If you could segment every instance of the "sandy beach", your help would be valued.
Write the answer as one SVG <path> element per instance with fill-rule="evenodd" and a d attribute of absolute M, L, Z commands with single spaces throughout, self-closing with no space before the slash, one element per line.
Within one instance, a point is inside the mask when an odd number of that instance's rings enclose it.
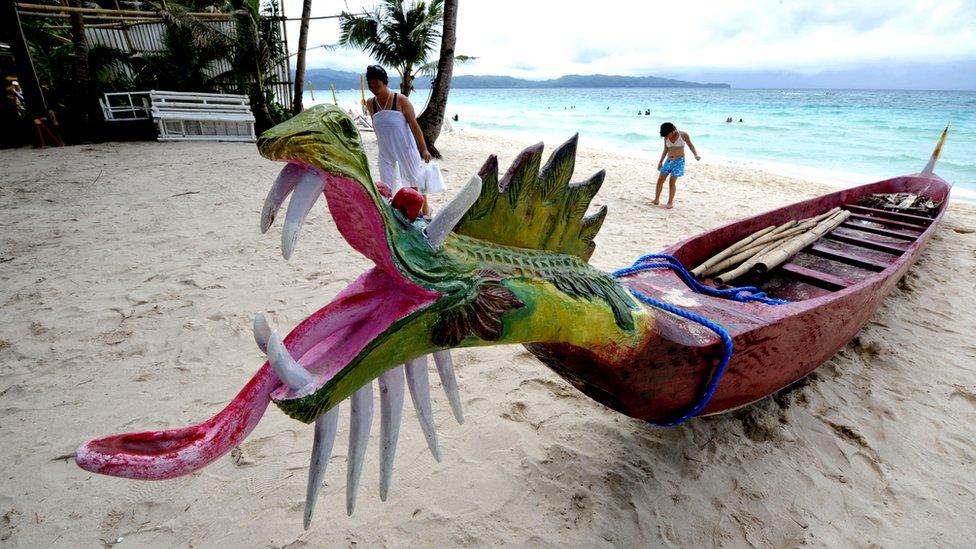
<path fill-rule="evenodd" d="M 976 538 L 976 337 L 976 206 L 952 202 L 941 227 L 916 264 L 857 338 L 800 385 L 741 410 L 670 429 L 655 428 L 608 410 L 575 390 L 518 346 L 455 351 L 466 421 L 457 425 L 434 375 L 434 414 L 445 459 L 435 463 L 410 408 L 405 413 L 391 494 L 385 503 L 378 500 L 378 412 L 354 516 L 345 514 L 346 412 L 311 530 L 302 532 L 302 517 L 312 429 L 272 408 L 246 442 L 199 473 L 166 482 L 136 482 L 90 474 L 76 467 L 70 455 L 83 440 L 113 433 L 184 426 L 209 418 L 233 396 L 265 359 L 250 335 L 254 312 L 265 311 L 273 325 L 287 330 L 331 299 L 370 264 L 339 236 L 322 200 L 313 209 L 290 262 L 280 255 L 281 222 L 261 236 L 258 219 L 265 195 L 281 166 L 260 158 L 252 144 L 147 142 L 0 151 L 0 411 L 0 545 L 15 547 L 249 547 L 428 546 L 919 547 L 969 547 Z M 583 134 L 575 179 L 606 168 L 607 180 L 592 207 L 610 206 L 592 263 L 607 271 L 716 225 L 831 190 L 825 185 L 727 166 L 689 164 L 673 211 L 652 207 L 654 161 L 590 148 Z M 441 137 L 442 165 L 455 187 L 496 152 L 503 170 L 527 142 L 469 133 Z M 367 152 L 375 163 L 375 138 L 366 135 Z"/>

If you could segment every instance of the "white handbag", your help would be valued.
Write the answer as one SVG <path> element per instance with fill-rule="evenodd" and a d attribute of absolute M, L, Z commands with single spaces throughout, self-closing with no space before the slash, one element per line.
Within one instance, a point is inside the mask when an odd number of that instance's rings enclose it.
<path fill-rule="evenodd" d="M 427 164 L 425 172 L 425 184 L 424 193 L 431 194 L 442 192 L 446 190 L 446 185 L 441 171 L 437 162 L 432 161 Z"/>

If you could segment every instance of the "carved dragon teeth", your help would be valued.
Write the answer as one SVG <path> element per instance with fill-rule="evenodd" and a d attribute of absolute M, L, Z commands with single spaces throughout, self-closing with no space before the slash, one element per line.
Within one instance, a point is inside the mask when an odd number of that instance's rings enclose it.
<path fill-rule="evenodd" d="M 292 256 L 301 228 L 313 205 L 322 194 L 325 186 L 325 176 L 319 172 L 305 169 L 297 183 L 290 199 L 281 238 L 282 255 L 287 261 Z"/>
<path fill-rule="evenodd" d="M 373 416 L 373 395 L 372 382 L 368 382 L 351 396 L 350 428 L 347 471 L 346 502 L 347 515 L 351 516 L 355 508 L 356 498 Z"/>
<path fill-rule="evenodd" d="M 463 423 L 463 413 L 459 390 L 454 370 L 453 362 L 450 350 L 442 350 L 433 352 L 434 361 L 440 378 L 453 413 L 459 424 Z"/>
<path fill-rule="evenodd" d="M 478 175 L 473 175 L 465 185 L 446 206 L 439 211 L 428 225 L 425 232 L 429 244 L 435 248 L 440 248 L 449 234 L 478 198 L 481 192 L 482 182 Z"/>
<path fill-rule="evenodd" d="M 405 364 L 406 380 L 413 403 L 430 451 L 436 461 L 440 462 L 442 458 L 437 439 L 436 428 L 434 422 L 430 398 L 429 377 L 427 369 L 427 360 L 426 355 L 409 361 Z"/>
<path fill-rule="evenodd" d="M 267 345 L 267 356 L 273 370 L 282 382 L 293 390 L 299 390 L 307 386 L 315 380 L 314 376 L 303 367 L 290 355 L 277 331 L 272 331 Z"/>
<path fill-rule="evenodd" d="M 305 170 L 302 166 L 294 163 L 288 163 L 281 171 L 272 186 L 265 200 L 261 215 L 261 233 L 264 234 L 269 229 L 277 215 L 277 213 L 287 196 L 292 192 Z"/>
<path fill-rule="evenodd" d="M 305 506 L 303 520 L 303 526 L 305 530 L 309 529 L 319 493 L 334 444 L 337 427 L 339 411 L 339 406 L 337 405 L 321 416 L 315 421 L 313 447 L 309 468 Z"/>
<path fill-rule="evenodd" d="M 402 366 L 397 366 L 380 375 L 379 382 L 381 406 L 380 457 L 380 500 L 385 502 L 391 481 L 395 455 L 402 418 L 404 394 L 404 374 Z"/>
<path fill-rule="evenodd" d="M 263 353 L 267 353 L 267 347 L 272 331 L 263 313 L 257 312 L 253 322 L 253 333 L 257 344 L 259 348 Z"/>

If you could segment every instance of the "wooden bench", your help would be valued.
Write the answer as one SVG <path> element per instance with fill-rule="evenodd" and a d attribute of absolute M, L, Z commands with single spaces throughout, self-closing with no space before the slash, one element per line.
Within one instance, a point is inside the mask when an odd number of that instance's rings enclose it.
<path fill-rule="evenodd" d="M 105 93 L 103 97 L 98 99 L 106 122 L 124 122 L 150 119 L 150 107 L 149 92 L 117 92 Z"/>
<path fill-rule="evenodd" d="M 246 95 L 174 92 L 153 90 L 149 92 L 152 118 L 157 125 L 159 141 L 213 140 L 224 141 L 239 141 L 252 142 L 256 140 L 254 129 L 254 118 Z"/>

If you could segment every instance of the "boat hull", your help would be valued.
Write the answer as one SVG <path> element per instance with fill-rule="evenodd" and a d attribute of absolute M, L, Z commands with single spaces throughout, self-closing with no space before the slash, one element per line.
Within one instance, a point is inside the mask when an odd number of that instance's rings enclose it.
<path fill-rule="evenodd" d="M 733 340 L 735 350 L 715 395 L 702 413 L 713 414 L 735 409 L 764 398 L 802 379 L 829 359 L 859 332 L 915 261 L 935 231 L 944 213 L 950 185 L 936 176 L 929 174 L 901 177 L 844 190 L 790 205 L 739 221 L 683 241 L 665 250 L 687 265 L 695 265 L 740 239 L 770 225 L 819 214 L 836 207 L 849 208 L 863 196 L 871 193 L 922 192 L 943 203 L 938 212 L 897 257 L 888 255 L 889 265 L 847 287 L 828 292 L 812 287 L 809 293 L 799 283 L 790 297 L 802 297 L 782 306 L 739 302 L 693 293 L 672 271 L 664 269 L 641 272 L 621 279 L 627 287 L 707 318 L 726 328 Z M 639 419 L 666 421 L 682 415 L 699 401 L 723 353 L 721 341 L 713 332 L 695 323 L 663 311 L 653 310 L 655 317 L 653 334 L 633 353 L 608 362 L 604 350 L 581 349 L 565 345 L 532 345 L 528 348 L 548 366 L 592 398 L 617 411 Z M 885 255 L 865 250 L 868 258 Z"/>

